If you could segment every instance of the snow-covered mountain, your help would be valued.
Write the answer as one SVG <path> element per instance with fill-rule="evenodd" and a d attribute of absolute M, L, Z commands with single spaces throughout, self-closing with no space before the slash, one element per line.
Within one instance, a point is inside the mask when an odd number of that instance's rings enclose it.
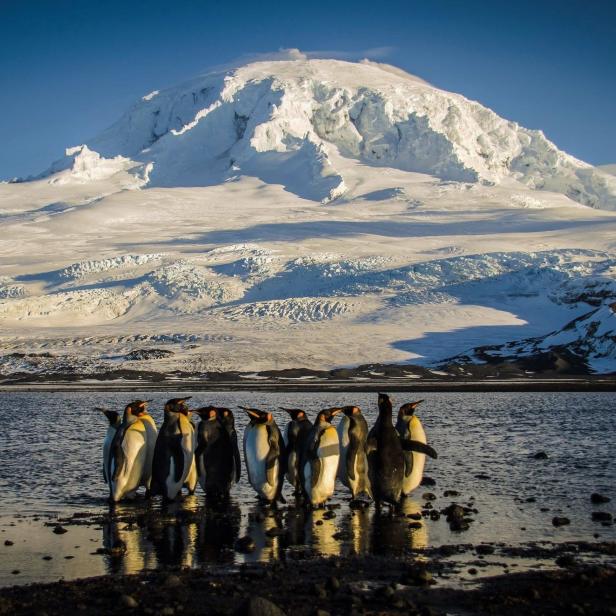
<path fill-rule="evenodd" d="M 202 76 L 180 86 L 147 94 L 104 133 L 74 148 L 36 179 L 0 185 L 0 214 L 5 238 L 0 249 L 0 323 L 5 354 L 0 359 L 0 372 L 50 370 L 53 365 L 88 373 L 128 366 L 162 371 L 261 370 L 295 367 L 326 368 L 381 362 L 435 364 L 471 349 L 541 338 L 541 348 L 551 344 L 549 335 L 593 310 L 606 312 L 616 296 L 616 178 L 558 150 L 540 131 L 530 131 L 459 95 L 446 92 L 393 67 L 366 61 L 310 60 L 297 57 L 293 60 L 260 62 Z M 589 365 L 603 372 L 616 368 L 614 345 L 601 356 L 573 345 Z"/>

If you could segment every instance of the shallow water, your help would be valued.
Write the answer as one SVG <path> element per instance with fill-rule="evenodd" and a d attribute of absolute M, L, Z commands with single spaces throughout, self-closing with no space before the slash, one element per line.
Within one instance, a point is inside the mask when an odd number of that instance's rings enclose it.
<path fill-rule="evenodd" d="M 134 393 L 1 393 L 0 425 L 3 442 L 0 452 L 0 585 L 88 576 L 112 572 L 130 572 L 166 565 L 238 564 L 245 561 L 279 559 L 303 551 L 308 554 L 397 553 L 450 543 L 557 541 L 616 539 L 616 526 L 604 526 L 590 519 L 594 508 L 613 512 L 616 498 L 616 395 L 603 393 L 425 393 L 418 414 L 440 459 L 427 461 L 426 474 L 437 480 L 434 488 L 420 488 L 403 505 L 406 514 L 422 511 L 424 492 L 435 492 L 434 508 L 439 509 L 453 501 L 471 505 L 479 510 L 468 532 L 452 533 L 444 519 L 423 521 L 421 528 L 408 528 L 409 519 L 376 514 L 373 507 L 355 512 L 348 507 L 349 493 L 340 484 L 332 502 L 340 506 L 330 520 L 323 510 L 308 514 L 291 506 L 276 514 L 260 509 L 244 472 L 227 510 L 221 512 L 206 506 L 202 492 L 168 508 L 141 500 L 117 507 L 119 516 L 154 512 L 142 526 L 117 523 L 68 527 L 68 534 L 56 535 L 43 522 L 80 512 L 100 514 L 109 510 L 101 470 L 102 442 L 106 429 L 106 418 L 91 409 L 98 405 L 118 409 L 133 398 L 153 399 L 150 411 L 160 425 L 164 400 L 180 394 L 143 391 Z M 376 393 L 329 393 L 197 392 L 192 401 L 196 405 L 213 404 L 229 406 L 247 405 L 271 409 L 281 406 L 303 406 L 312 417 L 318 409 L 341 404 L 358 404 L 371 425 L 376 415 Z M 251 555 L 240 555 L 232 549 L 236 538 L 249 533 L 258 546 Z M 112 546 L 120 538 L 127 546 L 123 557 L 91 554 L 98 548 Z M 606 506 L 591 506 L 590 493 L 599 492 L 613 498 Z M 570 525 L 554 529 L 551 522 L 554 515 L 564 515 L 572 520 Z M 236 422 L 240 439 L 246 420 L 238 412 Z M 414 395 L 396 394 L 394 404 L 410 401 Z M 461 492 L 455 499 L 442 496 L 445 489 Z M 545 450 L 548 460 L 534 460 L 533 454 Z M 287 414 L 275 413 L 282 428 Z M 284 493 L 292 505 L 288 486 Z"/>

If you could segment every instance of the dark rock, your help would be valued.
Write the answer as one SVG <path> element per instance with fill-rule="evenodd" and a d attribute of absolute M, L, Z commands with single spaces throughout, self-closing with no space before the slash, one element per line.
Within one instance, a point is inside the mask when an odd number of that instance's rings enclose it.
<path fill-rule="evenodd" d="M 16 569 L 12 570 L 11 573 L 12 575 L 16 575 L 20 574 L 20 570 Z"/>
<path fill-rule="evenodd" d="M 438 511 L 434 510 L 430 512 L 430 519 L 434 521 L 436 521 L 440 519 L 440 514 Z"/>
<path fill-rule="evenodd" d="M 424 476 L 421 481 L 420 485 L 426 487 L 431 487 L 436 485 L 436 480 L 428 476 Z"/>
<path fill-rule="evenodd" d="M 594 521 L 605 522 L 611 522 L 613 517 L 611 513 L 602 511 L 594 511 L 596 512 L 592 512 L 592 520 Z"/>
<path fill-rule="evenodd" d="M 560 516 L 554 516 L 552 520 L 552 525 L 556 527 L 558 527 L 571 524 L 569 518 Z"/>
<path fill-rule="evenodd" d="M 489 480 L 490 478 L 490 476 L 484 473 L 480 473 L 475 475 L 475 478 L 482 480 Z"/>
<path fill-rule="evenodd" d="M 138 607 L 138 602 L 130 595 L 122 595 L 120 599 L 121 602 L 124 607 L 131 609 Z"/>
<path fill-rule="evenodd" d="M 457 532 L 467 531 L 470 527 L 469 523 L 464 519 L 453 519 L 449 524 L 451 530 Z"/>
<path fill-rule="evenodd" d="M 337 577 L 333 576 L 328 579 L 328 586 L 330 590 L 335 591 L 339 590 L 341 585 L 339 580 Z"/>
<path fill-rule="evenodd" d="M 525 502 L 529 503 L 533 503 L 536 502 L 536 498 L 534 497 L 529 497 L 525 499 Z"/>
<path fill-rule="evenodd" d="M 235 614 L 238 616 L 286 616 L 284 612 L 274 603 L 269 600 L 262 597 L 251 597 L 241 604 Z"/>
<path fill-rule="evenodd" d="M 443 495 L 445 496 L 443 497 L 455 497 L 459 496 L 460 493 L 458 491 L 454 490 L 446 490 Z"/>
<path fill-rule="evenodd" d="M 564 554 L 556 558 L 555 562 L 559 567 L 566 568 L 570 568 L 576 566 L 576 561 L 572 555 L 568 554 Z"/>
<path fill-rule="evenodd" d="M 14 545 L 14 542 L 9 540 L 5 540 L 4 545 L 6 546 L 10 546 Z"/>
<path fill-rule="evenodd" d="M 495 548 L 493 546 L 484 544 L 480 544 L 475 547 L 475 550 L 477 554 L 483 555 L 487 555 L 492 554 L 495 552 Z"/>
<path fill-rule="evenodd" d="M 42 559 L 46 561 L 49 561 L 53 559 L 53 557 L 49 555 L 45 555 L 47 556 L 43 556 Z"/>
<path fill-rule="evenodd" d="M 62 534 L 64 534 L 68 532 L 67 529 L 58 524 L 54 527 L 52 532 L 59 535 Z"/>
<path fill-rule="evenodd" d="M 537 460 L 543 460 L 548 459 L 549 456 L 548 455 L 545 451 L 540 451 L 532 455 L 533 458 Z"/>
<path fill-rule="evenodd" d="M 174 574 L 168 574 L 164 580 L 163 586 L 167 588 L 174 588 L 178 587 L 182 585 L 182 581 L 180 577 Z"/>
<path fill-rule="evenodd" d="M 593 504 L 602 504 L 610 502 L 611 500 L 610 498 L 601 494 L 597 493 L 592 493 L 590 499 Z"/>
<path fill-rule="evenodd" d="M 478 572 L 479 571 L 475 568 L 469 568 L 468 571 L 468 573 L 472 575 L 476 575 Z"/>
<path fill-rule="evenodd" d="M 255 542 L 252 537 L 247 535 L 236 540 L 235 545 L 235 550 L 241 553 L 251 553 L 255 551 L 256 547 Z"/>
<path fill-rule="evenodd" d="M 271 527 L 273 528 L 267 530 L 265 534 L 269 537 L 273 537 L 280 536 L 285 534 L 285 530 L 281 528 L 277 527 Z"/>
<path fill-rule="evenodd" d="M 336 515 L 334 511 L 332 510 L 328 510 L 322 515 L 323 519 L 332 519 L 336 517 Z"/>
<path fill-rule="evenodd" d="M 412 522 L 408 523 L 408 528 L 415 529 L 423 528 L 422 527 L 422 523 L 420 522 Z"/>
<path fill-rule="evenodd" d="M 440 512 L 447 517 L 447 521 L 450 522 L 456 519 L 462 519 L 465 515 L 465 509 L 461 506 L 457 504 L 453 503 L 447 507 Z"/>
<path fill-rule="evenodd" d="M 409 519 L 416 520 L 420 520 L 422 517 L 420 513 L 411 513 L 406 516 Z"/>
<path fill-rule="evenodd" d="M 352 500 L 349 504 L 349 508 L 356 510 L 369 508 L 370 504 L 368 501 L 359 500 Z"/>
<path fill-rule="evenodd" d="M 436 500 L 436 498 L 437 498 L 435 494 L 430 492 L 427 492 L 423 494 L 422 497 L 424 500 L 431 501 Z"/>

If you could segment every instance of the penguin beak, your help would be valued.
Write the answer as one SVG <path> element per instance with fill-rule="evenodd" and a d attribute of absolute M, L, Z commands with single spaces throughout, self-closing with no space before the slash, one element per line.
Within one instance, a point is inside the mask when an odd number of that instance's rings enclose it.
<path fill-rule="evenodd" d="M 246 412 L 249 416 L 249 417 L 257 419 L 261 416 L 255 411 L 251 409 L 246 407 L 240 406 L 239 408 Z"/>

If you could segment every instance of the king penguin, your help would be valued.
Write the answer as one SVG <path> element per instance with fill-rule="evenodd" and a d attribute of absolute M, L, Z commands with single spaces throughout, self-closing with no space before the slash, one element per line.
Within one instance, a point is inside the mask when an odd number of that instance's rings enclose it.
<path fill-rule="evenodd" d="M 110 483 L 108 474 L 110 453 L 111 445 L 117 430 L 122 421 L 120 414 L 116 411 L 113 411 L 101 408 L 95 409 L 103 413 L 106 417 L 108 421 L 108 426 L 104 441 L 103 442 L 103 477 L 106 484 Z"/>
<path fill-rule="evenodd" d="M 235 484 L 239 482 L 241 474 L 241 461 L 238 443 L 237 432 L 235 426 L 235 418 L 233 412 L 228 408 L 217 408 L 218 418 L 229 434 L 230 444 L 233 452 Z"/>
<path fill-rule="evenodd" d="M 367 453 L 370 482 L 373 496 L 378 506 L 384 502 L 397 506 L 401 498 L 402 486 L 404 475 L 404 454 L 402 444 L 398 434 L 392 423 L 392 403 L 387 395 L 379 393 L 378 398 L 379 413 L 375 424 L 368 434 Z"/>
<path fill-rule="evenodd" d="M 338 478 L 345 486 L 351 490 L 352 498 L 356 499 L 362 493 L 372 497 L 368 472 L 368 465 L 366 451 L 368 431 L 368 426 L 359 406 L 346 406 L 342 408 L 343 415 L 337 427 L 340 444 L 340 460 L 338 470 Z"/>
<path fill-rule="evenodd" d="M 147 408 L 150 400 L 137 400 L 130 403 L 133 413 L 143 422 L 146 433 L 146 460 L 144 466 L 144 470 L 141 483 L 146 489 L 146 497 L 150 496 L 150 488 L 154 451 L 158 433 L 156 424 L 153 418 L 148 412 Z"/>
<path fill-rule="evenodd" d="M 281 494 L 285 471 L 284 460 L 285 448 L 281 433 L 271 413 L 252 408 L 240 407 L 248 414 L 250 421 L 244 432 L 244 454 L 250 483 L 261 499 L 273 504 L 278 500 L 284 501 Z"/>
<path fill-rule="evenodd" d="M 309 504 L 313 507 L 318 507 L 322 505 L 333 495 L 338 468 L 340 452 L 338 433 L 331 423 L 334 416 L 341 412 L 341 408 L 329 408 L 319 412 L 312 428 L 307 436 L 301 462 L 301 469 L 304 494 Z"/>
<path fill-rule="evenodd" d="M 312 424 L 308 418 L 304 410 L 281 407 L 281 410 L 285 411 L 290 415 L 291 419 L 286 425 L 284 433 L 284 438 L 286 453 L 286 476 L 289 482 L 292 486 L 296 495 L 302 494 L 302 490 L 300 472 L 300 460 L 304 447 L 306 439 L 312 428 Z"/>
<path fill-rule="evenodd" d="M 192 464 L 194 455 L 194 436 L 193 429 L 190 424 L 189 411 L 186 402 L 190 397 L 170 399 L 164 406 L 164 420 L 158 435 L 155 448 L 152 472 L 151 495 L 162 495 L 165 501 L 171 501 L 175 500 L 186 480 Z"/>
<path fill-rule="evenodd" d="M 207 406 L 194 411 L 202 418 L 198 428 L 197 446 L 195 456 L 200 485 L 207 496 L 219 499 L 226 499 L 232 487 L 239 479 L 239 450 L 236 458 L 237 440 L 234 428 L 230 429 L 229 415 L 224 412 L 231 413 L 229 409 Z"/>
<path fill-rule="evenodd" d="M 130 403 L 125 409 L 122 422 L 117 429 L 109 450 L 109 463 L 107 474 L 109 480 L 110 500 L 115 503 L 125 498 L 133 498 L 144 477 L 147 454 L 147 432 L 144 423 L 138 416 L 138 411 Z"/>
<path fill-rule="evenodd" d="M 405 497 L 420 485 L 423 476 L 426 454 L 435 459 L 437 455 L 436 451 L 428 445 L 426 435 L 420 420 L 415 414 L 415 409 L 425 400 L 420 400 L 400 406 L 396 428 L 400 436 L 404 450 L 405 470 L 402 491 Z"/>

